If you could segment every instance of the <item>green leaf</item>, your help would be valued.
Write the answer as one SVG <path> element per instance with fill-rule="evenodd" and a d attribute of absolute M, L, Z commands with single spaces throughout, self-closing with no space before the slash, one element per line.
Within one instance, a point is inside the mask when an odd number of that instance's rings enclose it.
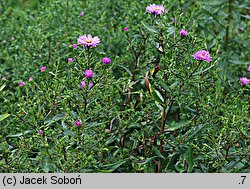
<path fill-rule="evenodd" d="M 193 153 L 191 146 L 186 153 L 184 155 L 184 159 L 187 161 L 188 165 L 188 172 L 192 172 L 194 166 Z"/>
<path fill-rule="evenodd" d="M 185 164 L 182 162 L 178 161 L 175 165 L 176 170 L 180 173 L 184 172 L 185 170 Z"/>
<path fill-rule="evenodd" d="M 159 33 L 154 27 L 150 26 L 145 23 L 141 21 L 142 25 L 150 31 L 154 33 Z"/>
<path fill-rule="evenodd" d="M 230 63 L 238 65 L 249 65 L 250 63 L 250 62 L 246 62 L 239 60 L 230 60 Z"/>
<path fill-rule="evenodd" d="M 0 121 L 1 121 L 7 118 L 10 114 L 2 114 L 4 115 L 0 115 Z"/>
<path fill-rule="evenodd" d="M 131 76 L 133 76 L 132 72 L 127 68 L 121 65 L 118 65 L 118 66 L 123 68 L 123 70 L 124 68 L 126 72 Z"/>
<path fill-rule="evenodd" d="M 164 159 L 165 159 L 165 158 L 158 149 L 154 146 L 153 145 L 153 150 L 158 157 Z"/>
<path fill-rule="evenodd" d="M 156 90 L 157 89 L 152 88 L 152 96 L 158 103 L 164 107 L 165 107 L 164 102 L 164 100 L 160 93 Z"/>
<path fill-rule="evenodd" d="M 167 27 L 168 36 L 169 35 L 173 35 L 171 34 L 175 33 L 175 27 L 173 26 L 169 27 Z"/>
<path fill-rule="evenodd" d="M 218 1 L 219 0 L 210 1 L 212 0 L 208 1 L 200 0 L 200 3 L 204 4 L 202 5 L 212 6 L 216 6 L 216 7 L 221 5 L 227 2 L 224 1 L 226 0 L 222 0 Z"/>
<path fill-rule="evenodd" d="M 19 133 L 11 135 L 8 135 L 7 138 L 13 138 L 23 136 L 30 133 L 34 133 L 34 130 L 28 130 L 23 133 Z"/>
<path fill-rule="evenodd" d="M 42 166 L 43 172 L 48 173 L 51 169 L 51 167 L 49 163 L 42 163 Z"/>
<path fill-rule="evenodd" d="M 174 131 L 185 126 L 189 125 L 191 122 L 190 120 L 186 120 L 184 121 L 183 121 L 176 123 L 171 124 L 169 128 L 167 128 L 167 130 L 172 131 Z"/>
<path fill-rule="evenodd" d="M 96 173 L 100 172 L 98 173 L 112 173 L 114 171 L 112 170 L 102 170 L 99 169 L 94 171 Z"/>
<path fill-rule="evenodd" d="M 105 144 L 107 145 L 112 143 L 113 142 L 117 139 L 115 135 L 112 136 L 107 140 Z"/>
<path fill-rule="evenodd" d="M 66 114 L 65 112 L 62 113 L 57 115 L 52 118 L 52 119 L 44 121 L 44 125 L 45 123 L 47 127 L 48 126 L 55 122 L 64 118 Z"/>
<path fill-rule="evenodd" d="M 213 65 L 211 65 L 211 66 L 203 70 L 197 72 L 192 75 L 197 75 L 205 72 L 209 70 L 213 67 L 215 66 Z"/>
<path fill-rule="evenodd" d="M 249 15 L 245 15 L 241 14 L 241 16 L 247 19 L 250 19 L 250 16 Z"/>
<path fill-rule="evenodd" d="M 125 163 L 126 161 L 127 160 L 122 160 L 111 164 L 101 165 L 98 166 L 105 169 L 105 170 L 98 170 L 101 171 L 105 171 L 106 172 L 107 171 L 111 171 L 111 172 L 115 170 Z M 108 169 L 106 170 L 105 168 L 106 168 Z"/>
<path fill-rule="evenodd" d="M 157 158 L 158 158 L 158 156 L 154 156 L 149 158 L 146 160 L 146 161 L 138 163 L 138 164 L 143 165 L 147 164 L 148 163 Z"/>
<path fill-rule="evenodd" d="M 187 140 L 189 140 L 194 136 L 202 129 L 208 124 L 201 124 L 203 125 L 196 126 L 191 129 L 185 133 L 185 134 L 187 137 L 188 135 Z"/>
<path fill-rule="evenodd" d="M 0 91 L 2 91 L 5 87 L 6 85 L 5 84 L 0 87 Z"/>

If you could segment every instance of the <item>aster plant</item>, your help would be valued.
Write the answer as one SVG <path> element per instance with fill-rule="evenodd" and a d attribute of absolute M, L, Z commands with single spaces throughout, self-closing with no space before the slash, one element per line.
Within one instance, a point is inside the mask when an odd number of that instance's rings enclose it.
<path fill-rule="evenodd" d="M 153 21 L 151 25 L 142 21 L 142 26 L 146 30 L 141 32 L 141 38 L 146 40 L 135 48 L 131 45 L 134 44 L 128 40 L 131 51 L 137 59 L 135 59 L 135 70 L 131 70 L 132 76 L 131 81 L 137 82 L 141 79 L 133 73 L 138 73 L 138 66 L 140 63 L 140 59 L 144 59 L 145 64 L 151 69 L 144 73 L 144 80 L 147 91 L 145 95 L 150 97 L 159 110 L 160 118 L 156 118 L 152 122 L 157 125 L 158 130 L 153 126 L 149 129 L 156 133 L 152 132 L 150 137 L 151 148 L 146 145 L 142 145 L 144 156 L 149 153 L 153 156 L 158 156 L 151 165 L 156 167 L 156 172 L 161 172 L 169 167 L 167 162 L 171 159 L 166 149 L 170 148 L 167 141 L 173 140 L 171 136 L 178 132 L 190 132 L 192 125 L 196 125 L 199 119 L 200 113 L 205 110 L 199 103 L 204 100 L 200 93 L 209 93 L 209 89 L 213 87 L 213 80 L 216 69 L 216 60 L 212 59 L 209 50 L 199 50 L 202 46 L 202 39 L 194 35 L 189 34 L 186 30 L 182 29 L 182 21 L 181 17 L 176 18 L 172 23 L 172 18 L 166 14 L 164 19 L 160 17 L 157 21 Z M 155 18 L 161 15 L 166 11 L 163 5 L 152 4 L 146 7 L 146 12 L 153 14 Z M 136 101 L 131 98 L 131 94 L 138 92 L 131 89 L 127 91 L 128 97 L 126 98 L 135 103 L 134 107 L 141 107 L 143 103 L 140 95 Z M 188 162 L 188 171 L 191 172 L 193 168 L 192 162 Z M 135 49 L 139 49 L 139 56 Z M 180 159 L 186 155 L 180 155 Z M 147 53 L 147 58 L 143 56 Z M 183 142 L 186 140 L 183 137 Z"/>

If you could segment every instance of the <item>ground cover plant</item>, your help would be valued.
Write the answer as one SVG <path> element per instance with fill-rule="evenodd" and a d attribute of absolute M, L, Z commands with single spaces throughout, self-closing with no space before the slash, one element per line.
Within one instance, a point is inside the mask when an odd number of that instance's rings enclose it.
<path fill-rule="evenodd" d="M 95 1 L 65 0 L 61 1 L 51 0 L 29 1 L 1 1 L 0 8 L 0 78 L 0 172 L 136 172 L 140 173 L 167 172 L 194 172 L 198 173 L 219 172 L 250 172 L 249 157 L 250 94 L 249 31 L 248 1 L 183 1 L 139 1 L 101 0 Z"/>

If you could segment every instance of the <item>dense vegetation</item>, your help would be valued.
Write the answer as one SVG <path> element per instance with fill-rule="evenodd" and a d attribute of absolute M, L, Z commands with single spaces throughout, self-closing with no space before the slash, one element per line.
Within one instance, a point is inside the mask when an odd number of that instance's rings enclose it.
<path fill-rule="evenodd" d="M 0 125 L 0 172 L 179 172 L 196 172 L 200 173 L 215 172 L 250 172 L 249 150 L 250 100 L 249 23 L 249 5 L 247 0 L 193 1 L 177 0 L 173 1 L 125 0 L 43 0 L 36 1 L 21 0 L 3 0 L 0 4 Z M 147 7 L 154 3 L 165 7 Z"/>

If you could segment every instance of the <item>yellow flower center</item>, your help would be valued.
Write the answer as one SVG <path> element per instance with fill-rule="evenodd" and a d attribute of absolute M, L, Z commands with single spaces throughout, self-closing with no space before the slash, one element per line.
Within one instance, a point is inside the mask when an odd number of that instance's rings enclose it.
<path fill-rule="evenodd" d="M 91 43 L 93 41 L 90 39 L 86 39 L 87 44 L 88 43 Z"/>
<path fill-rule="evenodd" d="M 202 52 L 201 57 L 204 58 L 205 56 L 204 52 L 203 54 Z"/>

